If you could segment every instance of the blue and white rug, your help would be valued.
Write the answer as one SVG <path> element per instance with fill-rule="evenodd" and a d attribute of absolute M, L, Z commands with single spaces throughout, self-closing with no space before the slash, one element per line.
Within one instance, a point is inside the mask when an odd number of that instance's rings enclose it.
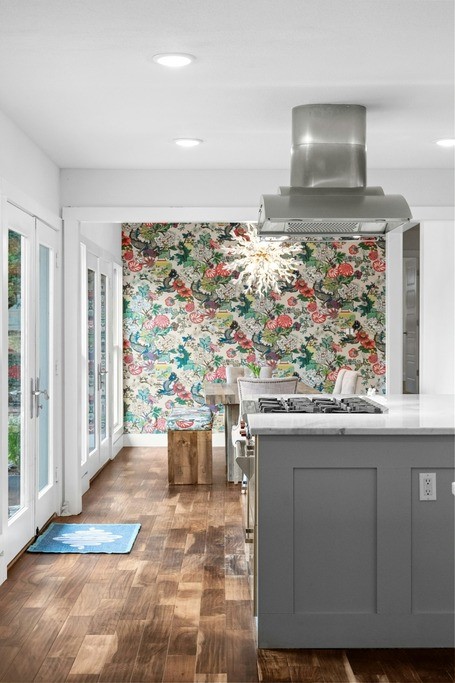
<path fill-rule="evenodd" d="M 51 523 L 44 533 L 28 548 L 28 552 L 47 553 L 95 553 L 122 554 L 130 552 L 141 526 L 140 524 L 69 524 Z"/>

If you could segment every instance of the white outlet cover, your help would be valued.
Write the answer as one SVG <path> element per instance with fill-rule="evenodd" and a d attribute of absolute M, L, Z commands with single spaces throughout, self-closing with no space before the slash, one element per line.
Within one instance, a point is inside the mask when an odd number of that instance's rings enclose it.
<path fill-rule="evenodd" d="M 419 473 L 419 497 L 420 501 L 427 501 L 436 500 L 436 473 Z"/>

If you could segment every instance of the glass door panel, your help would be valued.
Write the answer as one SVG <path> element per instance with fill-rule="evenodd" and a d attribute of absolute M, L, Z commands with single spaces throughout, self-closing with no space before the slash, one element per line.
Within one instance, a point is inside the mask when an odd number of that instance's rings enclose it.
<path fill-rule="evenodd" d="M 99 376 L 100 404 L 100 431 L 101 441 L 105 440 L 107 436 L 107 372 L 108 374 L 107 355 L 107 278 L 105 274 L 101 274 L 100 283 L 100 353 Z"/>
<path fill-rule="evenodd" d="M 55 446 L 55 411 L 59 404 L 55 399 L 57 387 L 55 370 L 57 329 L 59 331 L 56 303 L 56 283 L 55 272 L 56 254 L 58 250 L 58 233 L 37 219 L 36 226 L 36 285 L 35 289 L 36 307 L 36 322 L 35 361 L 36 365 L 34 418 L 36 434 L 35 438 L 36 454 L 36 515 L 35 526 L 41 528 L 59 508 L 57 458 Z"/>
<path fill-rule="evenodd" d="M 25 418 L 24 399 L 27 395 L 25 385 L 25 376 L 21 369 L 25 367 L 24 324 L 24 304 L 26 299 L 24 289 L 24 237 L 13 230 L 9 230 L 8 235 L 8 518 L 13 517 L 24 505 L 24 481 L 21 474 L 24 470 L 25 444 Z"/>
<path fill-rule="evenodd" d="M 99 348 L 98 384 L 100 421 L 99 432 L 100 458 L 99 466 L 103 466 L 111 456 L 112 452 L 111 435 L 111 430 L 110 391 L 110 349 L 112 344 L 111 303 L 110 285 L 112 272 L 112 265 L 100 258 L 98 262 L 99 274 L 99 314 L 100 320 L 98 328 Z"/>
<path fill-rule="evenodd" d="M 85 316 L 87 327 L 85 342 L 86 364 L 85 380 L 86 384 L 87 422 L 87 441 L 88 481 L 92 478 L 111 456 L 110 412 L 109 407 L 109 370 L 110 360 L 109 355 L 110 343 L 110 272 L 108 264 L 91 252 L 86 251 L 85 279 L 86 288 L 86 311 Z M 86 490 L 84 483 L 88 486 L 86 479 L 87 466 L 82 462 L 82 474 L 83 490 Z"/>
<path fill-rule="evenodd" d="M 50 249 L 40 243 L 39 248 L 39 261 L 38 265 L 39 273 L 38 327 L 39 331 L 38 338 L 39 342 L 37 351 L 38 355 L 38 385 L 35 389 L 41 393 L 37 397 L 37 417 L 39 417 L 38 432 L 38 491 L 40 492 L 51 484 L 52 474 L 52 461 L 50 449 L 51 443 L 51 415 L 49 402 L 51 389 L 50 385 L 51 375 L 51 337 L 52 333 L 51 306 L 51 274 L 50 270 L 51 256 Z"/>
<path fill-rule="evenodd" d="M 53 416 L 55 379 L 54 367 L 56 330 L 58 326 L 55 316 L 55 261 L 60 238 L 59 233 L 32 216 L 7 202 L 7 252 L 8 310 L 7 314 L 8 368 L 8 472 L 8 500 L 1 513 L 6 522 L 4 529 L 6 563 L 11 561 L 33 537 L 36 527 L 41 528 L 59 508 L 54 461 L 55 421 Z"/>
<path fill-rule="evenodd" d="M 96 380 L 97 382 L 96 364 L 96 272 L 88 267 L 87 274 L 87 368 L 88 390 L 88 450 L 89 456 L 96 448 L 97 443 L 96 434 L 96 421 L 97 416 L 96 409 Z"/>
<path fill-rule="evenodd" d="M 7 203 L 7 240 L 7 279 L 8 289 L 7 332 L 8 392 L 7 425 L 8 461 L 3 464 L 7 471 L 0 474 L 7 479 L 8 498 L 1 512 L 4 520 L 5 556 L 7 564 L 15 557 L 33 536 L 35 519 L 34 512 L 35 421 L 33 417 L 33 390 L 35 363 L 34 294 L 35 274 L 35 221 L 32 216 Z"/>
<path fill-rule="evenodd" d="M 113 351 L 112 364 L 112 405 L 113 409 L 112 414 L 112 418 L 114 437 L 123 431 L 123 386 L 122 382 L 123 364 L 123 314 L 122 281 L 122 269 L 120 265 L 113 263 L 112 300 L 112 321 L 113 343 L 112 347 Z"/>

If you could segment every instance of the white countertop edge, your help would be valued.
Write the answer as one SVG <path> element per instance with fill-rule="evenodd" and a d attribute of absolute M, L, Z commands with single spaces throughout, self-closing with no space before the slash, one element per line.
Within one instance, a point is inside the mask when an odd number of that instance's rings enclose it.
<path fill-rule="evenodd" d="M 270 428 L 264 427 L 257 428 L 251 427 L 251 433 L 253 436 L 260 435 L 278 435 L 282 436 L 307 435 L 336 435 L 340 436 L 359 435 L 375 435 L 379 436 L 388 435 L 399 435 L 403 436 L 416 435 L 420 436 L 425 435 L 434 435 L 438 436 L 443 435 L 455 435 L 455 428 L 422 427 L 420 428 L 401 427 L 379 428 L 339 428 L 295 427 L 297 428 L 275 427 Z"/>
<path fill-rule="evenodd" d="M 375 396 L 372 400 L 387 407 L 387 412 L 379 414 L 351 414 L 343 415 L 331 414 L 327 415 L 290 413 L 250 413 L 247 417 L 251 435 L 387 435 L 455 435 L 455 397 L 450 395 L 390 395 L 388 396 Z"/>

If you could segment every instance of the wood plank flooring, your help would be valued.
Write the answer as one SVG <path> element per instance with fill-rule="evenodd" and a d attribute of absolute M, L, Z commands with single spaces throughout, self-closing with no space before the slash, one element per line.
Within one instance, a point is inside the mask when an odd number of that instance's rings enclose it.
<path fill-rule="evenodd" d="M 167 486 L 167 449 L 132 448 L 123 450 L 99 475 L 84 498 L 84 514 L 59 521 L 112 523 L 117 522 L 141 522 L 142 528 L 130 555 L 50 555 L 26 554 L 11 568 L 8 580 L 0 589 L 0 680 L 9 683 L 28 681 L 57 682 L 142 682 L 246 683 L 252 681 L 293 681 L 313 683 L 357 682 L 400 683 L 433 683 L 454 681 L 454 662 L 452 650 L 256 650 L 251 602 L 249 597 L 242 527 L 242 501 L 238 486 L 224 484 L 224 450 L 214 449 L 213 486 Z"/>

